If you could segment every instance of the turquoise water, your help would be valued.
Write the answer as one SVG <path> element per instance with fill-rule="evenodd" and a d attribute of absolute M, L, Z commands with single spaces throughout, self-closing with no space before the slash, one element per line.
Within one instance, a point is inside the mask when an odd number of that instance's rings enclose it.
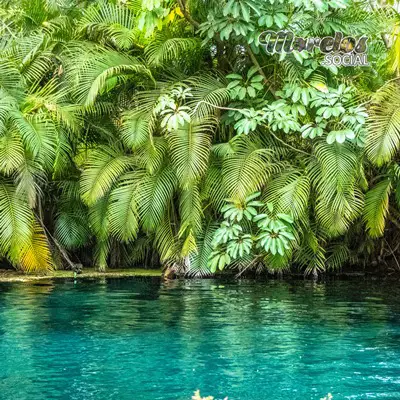
<path fill-rule="evenodd" d="M 210 280 L 163 283 L 156 279 L 98 281 L 54 282 L 0 284 L 0 398 L 21 400 L 64 399 L 115 399 L 122 400 L 189 399 L 194 389 L 201 388 L 203 395 L 212 394 L 218 398 L 228 395 L 230 400 L 241 399 L 319 399 L 331 391 L 334 399 L 400 399 L 400 290 L 397 284 L 384 285 L 372 282 L 335 282 L 323 284 L 302 281 L 293 283 L 240 281 L 235 283 L 224 283 Z"/>

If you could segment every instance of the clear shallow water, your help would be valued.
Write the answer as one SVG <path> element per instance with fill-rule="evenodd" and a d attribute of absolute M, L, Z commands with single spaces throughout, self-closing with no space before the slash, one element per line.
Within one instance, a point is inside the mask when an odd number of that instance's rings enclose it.
<path fill-rule="evenodd" d="M 228 396 L 230 400 L 255 399 L 319 399 L 331 391 L 335 399 L 400 399 L 400 290 L 395 283 L 386 286 L 370 282 L 333 282 L 327 284 L 243 281 L 235 283 L 225 283 L 208 280 L 163 283 L 156 279 L 121 280 L 61 282 L 0 284 L 0 399 L 32 400 L 53 399 L 115 399 L 122 400 L 189 399 L 195 389 L 200 388 L 203 394 L 212 394 L 217 397 Z"/>

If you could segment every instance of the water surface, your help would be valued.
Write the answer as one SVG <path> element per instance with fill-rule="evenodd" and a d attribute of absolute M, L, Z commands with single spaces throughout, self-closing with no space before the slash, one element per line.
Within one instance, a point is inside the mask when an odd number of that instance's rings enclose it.
<path fill-rule="evenodd" d="M 229 283 L 210 280 L 175 281 L 164 283 L 157 279 L 142 279 L 96 281 L 21 283 L 0 284 L 0 399 L 31 400 L 54 399 L 113 399 L 124 400 L 189 399 L 195 389 L 200 388 L 203 394 L 212 394 L 218 398 L 228 395 L 230 400 L 261 399 L 279 400 L 300 399 L 319 399 L 331 391 L 335 399 L 400 399 L 400 291 L 396 283 L 386 284 L 358 281 L 317 284 L 310 282 L 264 282 L 244 281 Z"/>

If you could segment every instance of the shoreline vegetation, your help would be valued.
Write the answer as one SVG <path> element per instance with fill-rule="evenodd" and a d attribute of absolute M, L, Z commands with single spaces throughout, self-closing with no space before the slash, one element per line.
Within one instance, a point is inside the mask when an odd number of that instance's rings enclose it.
<path fill-rule="evenodd" d="M 4 0 L 0 6 L 0 257 L 18 270 L 28 273 L 62 275 L 57 269 L 79 270 L 81 264 L 113 276 L 115 269 L 146 265 L 161 266 L 169 276 L 206 277 L 228 273 L 243 275 L 262 273 L 278 276 L 299 271 L 315 279 L 327 273 L 361 269 L 389 275 L 400 268 L 400 12 L 390 2 L 343 0 L 89 0 Z M 300 40 L 320 39 L 344 56 L 367 50 L 369 66 L 324 65 L 324 54 L 314 46 L 287 52 L 269 52 L 260 39 L 265 32 L 291 31 Z M 356 45 L 362 36 L 364 46 Z M 273 41 L 281 44 L 279 34 Z"/>
<path fill-rule="evenodd" d="M 162 273 L 161 269 L 145 269 L 141 268 L 123 269 L 115 269 L 104 271 L 99 271 L 93 268 L 85 268 L 75 279 L 98 278 L 120 278 L 143 277 L 161 277 Z M 70 270 L 57 270 L 51 271 L 46 274 L 27 274 L 22 272 L 9 269 L 0 269 L 0 282 L 31 282 L 43 280 L 63 279 L 74 278 L 74 272 Z"/>
<path fill-rule="evenodd" d="M 95 268 L 84 268 L 81 273 L 75 276 L 75 280 L 86 279 L 100 279 L 107 278 L 118 279 L 144 277 L 151 277 L 160 278 L 167 282 L 176 279 L 192 279 L 197 277 L 189 278 L 172 274 L 168 275 L 168 271 L 163 270 L 159 268 L 155 269 L 139 268 L 131 268 L 109 269 L 105 271 L 100 271 Z M 11 269 L 0 269 L 0 283 L 11 282 L 32 282 L 44 280 L 74 279 L 74 272 L 71 270 L 56 270 L 50 271 L 45 274 L 41 273 L 32 273 L 28 274 L 24 272 Z M 360 279 L 369 281 L 378 280 L 398 281 L 400 277 L 398 270 L 389 275 L 383 271 L 339 271 L 334 272 L 329 272 L 319 275 L 318 282 L 322 283 L 328 280 L 335 279 L 343 280 Z M 265 271 L 260 274 L 246 274 L 238 276 L 234 271 L 224 271 L 224 273 L 210 278 L 219 279 L 260 279 L 275 279 L 288 281 L 305 279 L 311 281 L 316 280 L 312 277 L 305 277 L 303 273 L 299 272 L 292 272 L 284 274 L 269 274 Z"/>

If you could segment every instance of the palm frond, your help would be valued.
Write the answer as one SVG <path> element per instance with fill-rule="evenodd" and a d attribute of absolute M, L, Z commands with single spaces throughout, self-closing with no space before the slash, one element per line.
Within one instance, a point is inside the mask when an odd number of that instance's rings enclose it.
<path fill-rule="evenodd" d="M 17 170 L 21 166 L 24 161 L 24 149 L 20 138 L 18 135 L 14 135 L 9 131 L 6 135 L 0 138 L 0 172 L 6 175 L 9 175 Z"/>
<path fill-rule="evenodd" d="M 207 169 L 208 160 L 211 144 L 211 140 L 215 124 L 215 121 L 201 119 L 203 120 L 195 120 L 188 123 L 169 133 L 167 137 L 171 159 L 171 163 L 176 172 L 177 177 L 180 183 L 180 186 L 184 189 L 191 186 L 194 182 L 198 181 L 204 174 Z"/>
<path fill-rule="evenodd" d="M 136 172 L 129 172 L 122 177 L 119 182 L 117 187 L 111 191 L 110 198 L 110 202 L 108 210 L 108 218 L 110 222 L 109 227 L 110 234 L 122 242 L 128 242 L 135 239 L 139 228 L 138 213 L 138 206 L 136 196 L 137 187 L 140 183 L 141 174 Z"/>
<path fill-rule="evenodd" d="M 260 148 L 247 137 L 238 137 L 235 141 L 235 153 L 227 156 L 223 161 L 222 171 L 224 187 L 230 197 L 239 201 L 244 200 L 246 196 L 258 190 L 264 183 L 268 175 L 270 160 L 272 155 L 272 151 L 264 148 Z"/>
<path fill-rule="evenodd" d="M 184 54 L 193 53 L 199 50 L 202 41 L 197 38 L 185 37 L 176 37 L 168 32 L 168 30 L 158 31 L 155 36 L 145 48 L 145 56 L 149 65 L 152 66 L 157 66 L 164 65 L 173 60 L 176 61 L 185 56 Z"/>
<path fill-rule="evenodd" d="M 186 82 L 193 90 L 192 91 L 193 97 L 186 103 L 191 107 L 196 108 L 195 116 L 199 118 L 215 115 L 219 113 L 218 107 L 226 105 L 230 100 L 229 90 L 227 88 L 228 83 L 225 77 L 217 74 L 206 73 L 202 73 L 187 79 Z"/>
<path fill-rule="evenodd" d="M 77 27 L 80 32 L 85 33 L 91 38 L 100 41 L 109 41 L 121 49 L 128 49 L 140 42 L 140 34 L 135 25 L 135 16 L 127 7 L 106 2 L 91 5 L 85 10 L 83 17 L 80 19 Z"/>
<path fill-rule="evenodd" d="M 295 219 L 301 218 L 307 210 L 310 192 L 310 181 L 308 176 L 302 171 L 291 169 L 280 174 L 269 183 L 265 192 L 265 201 L 273 203 L 276 212 L 281 213 L 292 214 Z"/>
<path fill-rule="evenodd" d="M 156 171 L 153 175 L 147 174 L 141 180 L 136 192 L 136 199 L 138 204 L 139 214 L 143 227 L 147 231 L 154 231 L 161 222 L 165 215 L 171 203 L 176 187 L 176 177 L 174 171 L 168 166 Z"/>
<path fill-rule="evenodd" d="M 365 199 L 364 216 L 364 221 L 366 224 L 370 237 L 377 237 L 382 236 L 384 231 L 386 218 L 388 211 L 389 201 L 389 197 L 392 187 L 391 180 L 387 178 L 378 183 L 366 193 Z"/>
<path fill-rule="evenodd" d="M 363 203 L 363 196 L 361 191 L 356 185 L 359 168 L 359 158 L 351 145 L 335 143 L 329 146 L 325 141 L 320 141 L 315 148 L 315 152 L 317 163 L 309 170 L 317 193 L 316 206 L 316 212 L 319 220 L 324 227 L 334 236 L 342 234 L 348 229 L 350 222 L 355 220 L 361 214 Z"/>
<path fill-rule="evenodd" d="M 161 262 L 165 263 L 165 265 L 169 261 L 176 261 L 179 257 L 179 243 L 176 237 L 173 224 L 171 220 L 168 216 L 164 216 L 156 227 L 155 230 L 155 234 L 154 243 L 160 257 Z"/>
<path fill-rule="evenodd" d="M 338 243 L 330 246 L 327 250 L 328 255 L 326 261 L 327 269 L 332 270 L 337 270 L 341 268 L 350 258 L 350 250 L 345 243 Z"/>
<path fill-rule="evenodd" d="M 109 207 L 110 199 L 110 194 L 109 192 L 89 207 L 89 226 L 96 237 L 96 241 L 94 251 L 94 261 L 96 266 L 101 270 L 105 270 L 107 266 L 107 262 L 110 249 L 109 226 L 110 221 L 109 220 L 107 211 Z"/>
<path fill-rule="evenodd" d="M 400 87 L 396 84 L 392 83 L 387 85 L 378 92 L 374 96 L 370 111 L 370 116 L 368 124 L 368 133 L 365 150 L 369 159 L 378 166 L 380 166 L 391 160 L 399 148 L 400 142 L 400 110 L 397 105 L 400 103 Z"/>
<path fill-rule="evenodd" d="M 223 182 L 223 177 L 221 169 L 221 166 L 213 162 L 209 167 L 206 173 L 202 186 L 202 195 L 204 199 L 209 201 L 213 206 L 214 210 L 218 211 L 222 208 L 225 203 L 225 199 L 228 195 L 224 187 Z"/>
<path fill-rule="evenodd" d="M 131 150 L 135 150 L 144 145 L 151 140 L 150 136 L 151 136 L 154 129 L 154 123 L 152 114 L 148 112 L 139 111 L 135 110 L 130 110 L 125 112 L 122 118 L 121 138 L 124 144 Z"/>
<path fill-rule="evenodd" d="M 296 253 L 295 261 L 299 266 L 300 268 L 304 270 L 306 274 L 321 272 L 325 270 L 325 263 L 326 259 L 325 254 L 325 250 L 323 246 L 323 242 L 316 234 L 312 229 L 306 229 L 303 238 L 302 242 L 300 244 L 299 249 Z"/>
<path fill-rule="evenodd" d="M 39 224 L 35 222 L 30 241 L 24 245 L 21 246 L 19 260 L 19 267 L 25 272 L 31 273 L 36 272 L 40 272 L 42 273 L 53 269 L 53 262 L 47 238 Z"/>
<path fill-rule="evenodd" d="M 166 138 L 162 136 L 157 136 L 159 137 L 154 137 L 147 141 L 142 147 L 138 148 L 135 154 L 135 159 L 137 164 L 142 168 L 146 169 L 150 174 L 154 174 L 157 170 L 161 169 L 168 155 L 168 146 Z"/>
<path fill-rule="evenodd" d="M 79 180 L 70 180 L 68 181 L 63 181 L 60 189 L 61 191 L 58 202 L 58 212 L 55 221 L 55 236 L 57 240 L 62 246 L 68 250 L 77 249 L 87 244 L 91 234 L 89 227 L 88 214 L 88 209 L 81 200 L 79 189 Z"/>
<path fill-rule="evenodd" d="M 106 147 L 100 147 L 92 152 L 89 156 L 81 178 L 81 195 L 86 204 L 91 205 L 104 196 L 112 187 L 120 176 L 129 168 L 132 163 L 131 159 L 117 150 Z"/>
<path fill-rule="evenodd" d="M 190 261 L 186 272 L 187 276 L 192 277 L 203 277 L 208 276 L 212 274 L 208 266 L 209 257 L 213 250 L 212 242 L 213 240 L 215 231 L 218 229 L 219 225 L 211 220 L 207 220 L 203 229 L 202 233 L 197 236 L 197 252 L 192 253 L 190 256 Z"/>
<path fill-rule="evenodd" d="M 79 56 L 74 51 L 70 56 L 73 60 L 68 67 L 68 74 L 69 80 L 73 86 L 75 95 L 78 102 L 87 106 L 93 105 L 98 95 L 108 92 L 120 83 L 125 81 L 130 78 L 137 78 L 141 76 L 147 79 L 152 77 L 150 70 L 143 65 L 137 58 L 111 50 L 104 50 L 94 49 L 93 48 Z"/>
<path fill-rule="evenodd" d="M 56 145 L 57 131 L 53 121 L 44 114 L 29 114 L 25 115 L 19 111 L 12 111 L 10 118 L 15 129 L 15 132 L 19 134 L 24 146 L 33 156 L 36 160 L 42 163 L 45 167 L 50 168 L 53 164 L 55 157 L 55 149 Z"/>
<path fill-rule="evenodd" d="M 9 181 L 1 180 L 0 183 L 0 250 L 3 255 L 8 255 L 15 264 L 19 261 L 21 253 L 21 247 L 28 246 L 31 242 L 33 231 L 33 215 L 26 201 L 16 190 L 13 184 Z"/>
<path fill-rule="evenodd" d="M 181 226 L 179 232 L 179 236 L 182 237 L 184 236 L 185 232 L 191 234 L 197 234 L 201 231 L 202 225 L 203 214 L 202 209 L 201 199 L 198 185 L 192 185 L 191 187 L 187 187 L 181 192 L 180 197 L 179 209 L 181 220 Z"/>

